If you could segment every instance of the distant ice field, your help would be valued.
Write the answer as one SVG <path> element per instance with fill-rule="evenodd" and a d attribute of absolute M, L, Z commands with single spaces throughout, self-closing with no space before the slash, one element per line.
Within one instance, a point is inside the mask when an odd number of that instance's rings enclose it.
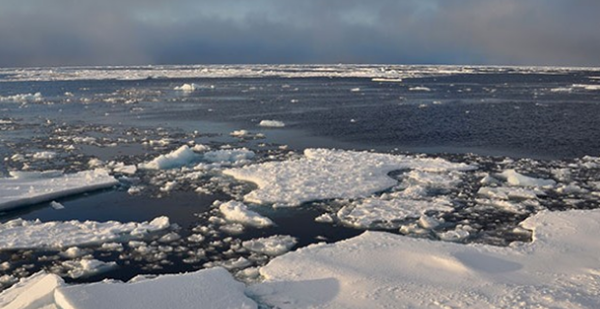
<path fill-rule="evenodd" d="M 59 275 L 69 282 L 88 282 L 110 278 L 128 280 L 140 274 L 177 273 L 221 266 L 242 282 L 261 282 L 261 269 L 278 255 L 321 242 L 334 243 L 355 237 L 366 230 L 381 231 L 432 241 L 502 247 L 531 241 L 533 234 L 519 223 L 544 210 L 557 211 L 600 208 L 600 71 L 594 69 L 406 66 L 165 66 L 153 67 L 0 69 L 0 235 L 29 235 L 26 239 L 4 241 L 0 249 L 0 291 L 41 270 Z M 116 232 L 101 240 L 92 236 L 110 220 L 109 227 L 137 227 L 165 216 L 161 229 L 131 233 Z M 73 232 L 62 237 L 83 240 L 63 246 L 49 243 L 44 234 L 48 227 Z M 102 175 L 102 186 L 94 186 L 89 174 Z"/>

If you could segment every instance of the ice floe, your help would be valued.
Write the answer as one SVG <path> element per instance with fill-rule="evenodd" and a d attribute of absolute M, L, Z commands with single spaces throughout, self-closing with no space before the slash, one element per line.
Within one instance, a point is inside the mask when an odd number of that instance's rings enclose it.
<path fill-rule="evenodd" d="M 285 123 L 281 121 L 275 120 L 261 120 L 259 124 L 259 126 L 266 127 L 285 127 Z"/>
<path fill-rule="evenodd" d="M 237 282 L 224 268 L 213 268 L 190 273 L 170 275 L 161 275 L 154 278 L 137 277 L 126 283 L 113 281 L 107 281 L 88 284 L 66 285 L 60 277 L 42 272 L 36 274 L 26 279 L 0 294 L 0 307 L 8 309 L 59 308 L 67 309 L 124 308 L 136 309 L 167 308 L 207 308 L 224 309 L 229 308 L 252 309 L 257 308 L 257 304 L 244 294 L 245 287 L 243 283 Z"/>
<path fill-rule="evenodd" d="M 509 169 L 502 172 L 498 175 L 506 179 L 507 183 L 512 186 L 533 187 L 552 187 L 557 183 L 551 179 L 543 179 L 525 176 L 517 172 L 513 169 Z"/>
<path fill-rule="evenodd" d="M 38 248 L 45 249 L 57 249 L 106 243 L 118 241 L 124 241 L 134 238 L 141 238 L 152 232 L 168 229 L 170 225 L 168 217 L 158 217 L 151 221 L 139 223 L 134 222 L 124 223 L 113 221 L 104 222 L 88 221 L 60 221 L 42 222 L 38 220 L 30 221 L 19 219 L 12 220 L 5 223 L 0 223 L 0 250 L 8 250 Z"/>
<path fill-rule="evenodd" d="M 186 83 L 181 86 L 178 86 L 173 89 L 176 90 L 188 92 L 192 92 L 202 88 L 201 87 L 201 86 L 194 83 L 189 83 L 191 84 Z"/>
<path fill-rule="evenodd" d="M 0 102 L 14 102 L 19 103 L 36 102 L 40 102 L 44 100 L 44 98 L 40 92 L 38 92 L 33 94 L 29 93 L 25 94 L 19 94 L 8 96 L 0 96 Z"/>
<path fill-rule="evenodd" d="M 597 257 L 600 253 L 600 245 L 595 238 L 599 231 L 600 210 L 590 211 L 542 212 L 526 220 L 520 226 L 534 231 L 532 243 L 518 243 L 508 247 L 497 247 L 486 245 L 464 245 L 405 237 L 381 232 L 366 232 L 357 237 L 333 244 L 313 245 L 276 258 L 259 270 L 265 281 L 248 287 L 248 294 L 267 306 L 282 308 L 379 308 L 400 306 L 415 308 L 532 308 L 536 307 L 593 308 L 600 306 L 600 270 Z M 466 230 L 462 230 L 446 237 L 464 237 Z"/>
<path fill-rule="evenodd" d="M 427 211 L 434 211 L 445 212 L 453 209 L 452 205 L 448 200 L 440 198 L 432 200 L 417 200 L 405 198 L 399 198 L 387 200 L 379 198 L 367 198 L 360 199 L 349 204 L 340 209 L 337 213 L 338 219 L 343 223 L 350 226 L 358 228 L 370 228 L 377 224 L 384 224 L 397 220 L 402 220 L 409 217 L 418 218 Z"/>
<path fill-rule="evenodd" d="M 269 203 L 290 206 L 297 206 L 305 202 L 319 200 L 338 198 L 353 198 L 366 197 L 376 192 L 385 190 L 397 184 L 397 181 L 389 177 L 388 173 L 395 170 L 410 169 L 435 172 L 446 172 L 456 170 L 470 170 L 476 167 L 461 163 L 454 163 L 438 158 L 433 159 L 374 153 L 324 149 L 306 149 L 301 159 L 278 162 L 269 162 L 232 169 L 228 169 L 223 172 L 240 180 L 255 182 L 259 188 L 244 196 L 245 201 L 260 204 Z"/>
<path fill-rule="evenodd" d="M 246 205 L 240 202 L 234 201 L 229 201 L 219 205 L 219 209 L 227 221 L 240 223 L 244 225 L 261 228 L 273 225 L 273 223 L 270 219 L 263 216 L 253 211 L 248 209 Z"/>
<path fill-rule="evenodd" d="M 110 187 L 118 183 L 116 179 L 108 174 L 107 170 L 101 169 L 94 169 L 96 170 L 84 171 L 72 174 L 64 174 L 58 171 L 32 172 L 10 172 L 10 178 L 0 178 L 0 210 L 5 210 L 47 201 L 61 197 L 95 190 Z"/>
<path fill-rule="evenodd" d="M 296 245 L 297 241 L 294 237 L 286 235 L 275 235 L 268 237 L 249 240 L 242 243 L 243 247 L 252 252 L 259 253 L 271 256 L 276 256 L 281 255 L 289 251 L 292 247 Z"/>
<path fill-rule="evenodd" d="M 165 155 L 161 155 L 152 160 L 148 162 L 139 164 L 138 169 L 158 170 L 163 169 L 167 169 L 184 166 L 188 164 L 198 157 L 193 150 L 187 145 L 184 145 L 179 148 Z"/>

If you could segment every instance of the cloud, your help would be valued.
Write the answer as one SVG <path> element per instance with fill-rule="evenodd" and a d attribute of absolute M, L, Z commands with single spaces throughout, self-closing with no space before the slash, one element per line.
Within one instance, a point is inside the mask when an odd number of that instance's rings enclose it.
<path fill-rule="evenodd" d="M 215 1 L 171 0 L 106 0 L 102 1 L 38 0 L 0 0 L 0 66 L 75 65 L 110 65 L 164 63 L 333 63 L 344 62 L 377 63 L 517 64 L 536 65 L 600 65 L 600 22 L 595 13 L 600 11 L 600 2 L 591 0 L 532 0 L 528 1 L 506 0 L 386 0 L 362 1 L 356 0 L 302 1 L 280 0 L 227 0 Z"/>

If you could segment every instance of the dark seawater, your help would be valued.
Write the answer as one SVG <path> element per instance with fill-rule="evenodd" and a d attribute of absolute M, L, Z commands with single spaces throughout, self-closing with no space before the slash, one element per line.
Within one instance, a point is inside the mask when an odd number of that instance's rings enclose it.
<path fill-rule="evenodd" d="M 366 78 L 242 78 L 117 80 L 34 82 L 0 82 L 0 96 L 41 92 L 43 101 L 0 102 L 0 156 L 0 174 L 22 169 L 25 163 L 7 159 L 13 155 L 53 149 L 59 154 L 55 160 L 25 162 L 34 170 L 60 169 L 69 172 L 84 170 L 90 158 L 137 164 L 169 151 L 191 140 L 217 148 L 225 144 L 253 149 L 263 158 L 268 151 L 283 158 L 282 144 L 295 151 L 317 147 L 400 153 L 423 153 L 456 161 L 476 162 L 484 171 L 499 172 L 497 165 L 508 157 L 515 160 L 514 165 L 546 177 L 550 168 L 567 166 L 577 158 L 600 155 L 600 91 L 571 87 L 575 84 L 599 84 L 598 80 L 589 80 L 594 72 L 574 71 L 560 74 L 503 73 L 470 74 L 407 79 L 402 82 L 374 82 Z M 145 221 L 164 214 L 181 227 L 176 232 L 185 238 L 195 226 L 208 224 L 212 202 L 233 199 L 227 190 L 216 190 L 208 195 L 199 195 L 183 187 L 168 194 L 159 194 L 151 190 L 140 195 L 127 195 L 129 183 L 122 181 L 116 188 L 59 199 L 66 209 L 54 210 L 45 203 L 0 214 L 0 223 L 16 218 L 50 220 Z M 238 241 L 279 234 L 298 237 L 298 247 L 321 241 L 333 242 L 355 236 L 363 231 L 334 224 L 315 223 L 314 219 L 328 208 L 327 202 L 309 204 L 299 208 L 276 210 L 267 207 L 256 210 L 274 220 L 276 227 L 264 229 L 247 229 L 244 234 L 233 236 Z M 107 278 L 128 279 L 140 273 L 169 273 L 203 268 L 203 263 L 231 258 L 226 252 L 230 247 L 224 245 L 207 252 L 207 258 L 200 262 L 183 264 L 181 252 L 168 253 L 168 261 L 155 268 L 156 263 L 130 257 L 119 258 L 119 254 L 93 253 L 96 259 L 119 262 L 120 269 L 78 281 L 93 281 Z M 481 232 L 473 241 L 502 245 L 523 238 L 508 232 L 529 214 L 517 215 L 499 211 L 477 212 L 466 211 L 471 205 L 466 197 L 464 203 L 459 201 L 457 211 L 446 218 L 449 223 L 470 220 Z M 13 269 L 0 272 L 17 276 L 15 269 L 27 264 L 28 273 L 51 267 L 53 262 L 39 262 L 39 256 L 57 254 L 52 252 L 0 252 L 0 260 L 12 260 Z M 96 137 L 96 142 L 78 144 L 74 151 L 51 147 L 61 143 L 60 136 Z M 473 175 L 471 180 L 451 194 L 473 197 L 477 189 L 477 178 Z M 542 200 L 543 207 L 553 209 L 568 209 L 560 198 L 550 194 Z M 264 139 L 240 139 L 229 136 L 230 132 L 241 129 L 266 135 Z M 595 170 L 581 170 L 572 177 L 583 182 L 596 180 Z M 168 138 L 173 142 L 163 148 L 146 146 L 141 141 Z M 257 124 L 264 119 L 284 121 L 284 128 L 262 128 Z M 203 87 L 190 93 L 172 90 L 185 83 L 194 83 Z M 599 201 L 574 195 L 573 199 L 583 199 L 578 208 L 595 208 Z M 218 233 L 204 243 L 229 237 Z M 138 175 L 143 182 L 150 178 L 146 175 Z"/>

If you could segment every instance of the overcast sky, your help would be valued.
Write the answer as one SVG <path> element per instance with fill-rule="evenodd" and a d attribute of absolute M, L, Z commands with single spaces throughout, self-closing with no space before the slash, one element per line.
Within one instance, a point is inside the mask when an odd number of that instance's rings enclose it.
<path fill-rule="evenodd" d="M 0 67 L 29 66 L 84 65 L 254 63 L 375 63 L 398 64 L 466 64 L 600 66 L 600 0 L 283 0 L 0 0 Z"/>

